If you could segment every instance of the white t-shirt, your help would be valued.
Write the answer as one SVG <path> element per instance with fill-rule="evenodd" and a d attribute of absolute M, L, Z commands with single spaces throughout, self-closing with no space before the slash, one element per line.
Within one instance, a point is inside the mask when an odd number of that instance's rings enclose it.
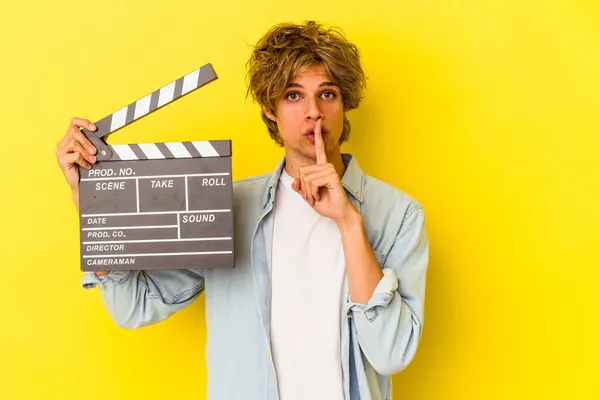
<path fill-rule="evenodd" d="M 334 221 L 317 213 L 302 197 L 291 188 L 293 178 L 283 171 L 276 193 L 274 213 L 274 228 L 272 252 L 272 300 L 271 333 L 272 353 L 276 371 L 280 400 L 317 400 L 321 399 L 334 400 L 344 399 L 340 347 L 340 337 L 343 289 L 345 273 L 345 263 L 340 232 Z"/>

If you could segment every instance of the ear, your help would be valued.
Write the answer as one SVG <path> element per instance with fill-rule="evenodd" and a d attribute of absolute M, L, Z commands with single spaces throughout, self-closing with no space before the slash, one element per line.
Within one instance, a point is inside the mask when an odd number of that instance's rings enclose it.
<path fill-rule="evenodd" d="M 274 122 L 277 122 L 277 118 L 275 116 L 267 107 L 263 106 L 262 109 L 264 113 L 268 118 Z"/>

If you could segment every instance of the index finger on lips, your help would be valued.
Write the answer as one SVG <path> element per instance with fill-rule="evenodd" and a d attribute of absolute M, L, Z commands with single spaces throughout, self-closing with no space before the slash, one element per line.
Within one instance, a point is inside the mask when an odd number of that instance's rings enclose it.
<path fill-rule="evenodd" d="M 315 128 L 314 134 L 315 144 L 316 158 L 317 164 L 323 164 L 327 163 L 327 158 L 326 154 L 323 140 L 322 135 L 322 119 L 318 119 Z"/>

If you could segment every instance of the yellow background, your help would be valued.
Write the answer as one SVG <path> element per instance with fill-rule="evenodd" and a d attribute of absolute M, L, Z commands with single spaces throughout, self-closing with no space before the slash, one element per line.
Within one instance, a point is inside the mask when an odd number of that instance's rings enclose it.
<path fill-rule="evenodd" d="M 54 149 L 73 115 L 97 120 L 209 61 L 221 79 L 113 135 L 112 144 L 231 138 L 234 144 L 234 179 L 270 171 L 283 153 L 268 138 L 256 105 L 245 99 L 245 63 L 256 40 L 275 22 L 313 19 L 340 26 L 361 50 L 370 88 L 360 109 L 350 114 L 354 132 L 345 150 L 356 154 L 365 171 L 398 186 L 418 199 L 426 207 L 431 244 L 424 336 L 413 364 L 394 377 L 395 399 L 600 399 L 600 272 L 598 155 L 600 147 L 600 4 L 597 0 L 389 1 L 139 1 L 71 1 L 37 2 L 0 2 L 0 135 L 1 208 L 0 341 L 0 397 L 6 399 L 122 399 L 205 398 L 204 299 L 161 324 L 134 332 L 116 328 L 105 311 L 98 292 L 81 290 L 78 262 L 78 219 L 67 187 L 54 159 Z"/>

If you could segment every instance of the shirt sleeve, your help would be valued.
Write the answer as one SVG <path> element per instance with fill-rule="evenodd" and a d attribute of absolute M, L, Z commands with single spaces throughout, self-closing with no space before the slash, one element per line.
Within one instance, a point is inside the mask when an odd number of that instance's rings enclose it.
<path fill-rule="evenodd" d="M 347 301 L 346 310 L 353 323 L 361 349 L 375 370 L 384 375 L 390 375 L 404 369 L 414 357 L 422 332 L 426 272 L 429 258 L 429 244 L 425 226 L 425 213 L 419 204 L 409 208 L 405 214 L 392 246 L 381 266 L 384 274 L 367 305 Z"/>
<path fill-rule="evenodd" d="M 383 276 L 376 287 L 371 298 L 367 304 L 357 303 L 352 302 L 350 294 L 348 296 L 348 302 L 346 306 L 347 310 L 358 311 L 369 314 L 374 317 L 374 313 L 373 310 L 378 306 L 383 307 L 387 306 L 393 298 L 394 294 L 398 287 L 398 279 L 393 269 L 389 268 L 385 268 L 382 270 Z"/>
<path fill-rule="evenodd" d="M 164 320 L 190 304 L 203 292 L 205 283 L 202 269 L 194 270 L 163 270 L 141 271 L 113 271 L 98 278 L 93 272 L 86 273 L 82 279 L 82 285 L 84 289 L 99 288 L 106 308 L 114 321 L 119 327 L 133 329 L 153 324 Z"/>

